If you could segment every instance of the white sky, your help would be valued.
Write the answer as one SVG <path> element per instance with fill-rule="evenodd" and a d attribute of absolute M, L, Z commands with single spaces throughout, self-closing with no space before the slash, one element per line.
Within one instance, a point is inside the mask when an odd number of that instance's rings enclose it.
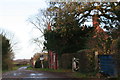
<path fill-rule="evenodd" d="M 20 49 L 21 50 L 16 50 L 15 53 L 15 59 L 28 59 L 32 57 L 36 51 L 35 48 L 36 48 L 34 44 L 33 46 L 31 43 L 31 38 L 33 37 L 37 37 L 39 33 L 39 37 L 40 35 L 39 31 L 33 28 L 34 26 L 27 21 L 27 20 L 29 17 L 34 15 L 37 14 L 39 9 L 41 8 L 45 8 L 47 6 L 45 2 L 45 0 L 0 0 L 0 28 L 5 29 L 10 32 L 14 33 L 15 37 L 16 39 L 17 37 L 18 42 L 21 42 L 18 45 L 18 46 Z"/>

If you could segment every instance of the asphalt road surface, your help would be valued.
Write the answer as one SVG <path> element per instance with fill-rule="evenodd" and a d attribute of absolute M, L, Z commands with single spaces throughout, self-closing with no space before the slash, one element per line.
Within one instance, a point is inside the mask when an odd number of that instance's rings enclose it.
<path fill-rule="evenodd" d="M 87 79 L 74 78 L 70 77 L 68 73 L 53 72 L 40 71 L 26 70 L 27 67 L 22 67 L 18 69 L 19 70 L 7 72 L 3 74 L 2 75 L 2 80 L 89 80 Z M 88 79 L 91 80 L 102 80 L 100 79 Z"/>
<path fill-rule="evenodd" d="M 18 69 L 19 70 L 7 72 L 3 74 L 2 75 L 2 80 L 63 80 L 66 79 L 64 80 L 74 79 L 72 78 L 71 78 L 64 73 L 52 72 L 39 71 L 27 70 L 25 69 L 28 67 L 22 67 Z"/>

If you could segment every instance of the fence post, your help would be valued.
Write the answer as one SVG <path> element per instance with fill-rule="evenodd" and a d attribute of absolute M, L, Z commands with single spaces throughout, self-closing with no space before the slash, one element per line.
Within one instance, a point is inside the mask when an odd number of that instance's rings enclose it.
<path fill-rule="evenodd" d="M 95 70 L 97 70 L 99 66 L 98 65 L 98 51 L 95 51 Z"/>

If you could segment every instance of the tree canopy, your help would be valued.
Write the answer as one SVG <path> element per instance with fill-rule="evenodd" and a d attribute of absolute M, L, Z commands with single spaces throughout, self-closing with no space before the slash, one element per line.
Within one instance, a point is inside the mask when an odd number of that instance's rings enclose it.
<path fill-rule="evenodd" d="M 60 4 L 59 7 L 58 7 L 51 5 L 47 10 L 53 14 L 56 14 L 52 16 L 55 16 L 51 18 L 53 19 L 53 22 L 50 22 L 51 29 L 49 30 L 46 29 L 44 33 L 44 36 L 46 41 L 44 43 L 48 50 L 51 50 L 57 53 L 73 53 L 79 51 L 77 50 L 85 49 L 85 43 L 87 39 L 88 35 L 88 33 L 94 28 L 85 26 L 80 26 L 79 20 L 78 20 L 76 16 L 76 12 L 75 10 L 76 6 L 75 4 L 69 5 L 71 4 Z M 51 13 L 50 14 L 48 16 L 51 14 Z"/>
<path fill-rule="evenodd" d="M 56 23 L 56 21 L 59 22 L 57 21 L 61 22 L 65 21 L 64 20 L 64 17 L 62 20 L 64 21 L 62 21 L 58 21 L 61 20 L 60 17 L 61 19 L 64 15 L 71 16 L 71 15 L 75 15 L 74 18 L 76 18 L 79 22 L 80 24 L 78 25 L 82 25 L 86 22 L 92 22 L 91 20 L 94 15 L 97 15 L 99 18 L 100 26 L 108 30 L 109 30 L 114 27 L 118 27 L 120 20 L 119 16 L 120 12 L 119 7 L 120 9 L 120 2 L 86 2 L 88 3 L 81 2 L 77 2 L 73 3 L 51 3 L 50 8 L 48 8 L 49 12 L 53 13 L 51 14 L 58 17 L 54 17 L 58 20 L 55 20 Z M 68 16 L 68 20 L 70 20 L 70 19 Z M 61 23 L 61 24 L 62 25 L 64 23 Z M 72 13 L 72 14 L 69 13 L 73 12 Z M 63 16 L 61 16 L 62 14 Z"/>

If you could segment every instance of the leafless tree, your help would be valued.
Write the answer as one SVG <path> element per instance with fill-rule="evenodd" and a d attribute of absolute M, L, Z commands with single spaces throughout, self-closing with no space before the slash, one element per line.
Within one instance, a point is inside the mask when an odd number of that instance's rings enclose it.
<path fill-rule="evenodd" d="M 36 38 L 32 38 L 32 42 L 35 43 L 41 50 L 41 46 L 43 46 L 43 40 L 40 39 L 42 38 L 44 34 L 44 30 L 47 29 L 48 25 L 50 25 L 51 26 L 53 22 L 53 17 L 50 13 L 50 11 L 46 9 L 47 10 L 39 10 L 39 13 L 36 15 L 28 19 L 28 20 L 34 27 L 34 28 L 39 30 L 41 34 L 42 32 L 42 35 L 41 36 Z"/>

